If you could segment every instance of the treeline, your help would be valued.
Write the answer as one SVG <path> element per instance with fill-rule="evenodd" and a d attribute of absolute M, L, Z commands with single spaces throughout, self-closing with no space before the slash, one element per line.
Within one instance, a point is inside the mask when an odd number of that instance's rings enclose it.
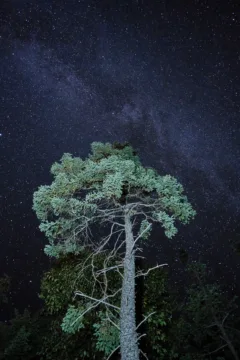
<path fill-rule="evenodd" d="M 189 279 L 189 284 L 183 289 L 177 289 L 170 286 L 169 276 L 167 268 L 158 268 L 152 271 L 145 277 L 141 277 L 140 281 L 136 283 L 136 300 L 137 322 L 143 324 L 137 330 L 140 338 L 139 343 L 143 353 L 140 358 L 144 359 L 144 353 L 149 360 L 214 360 L 239 359 L 238 352 L 240 345 L 240 319 L 237 304 L 237 297 L 229 298 L 226 291 L 210 280 L 206 266 L 201 263 L 185 264 L 185 270 Z M 107 359 L 112 352 L 119 344 L 119 330 L 109 322 L 106 322 L 104 314 L 105 308 L 102 304 L 90 310 L 84 317 L 78 318 L 78 314 L 82 314 L 82 307 L 81 298 L 74 296 L 74 291 L 79 290 L 93 298 L 97 297 L 101 286 L 100 282 L 92 292 L 92 278 L 91 267 L 87 263 L 89 256 L 87 250 L 76 256 L 72 254 L 60 257 L 44 275 L 41 282 L 40 298 L 44 301 L 44 306 L 38 312 L 31 314 L 27 309 L 21 314 L 15 309 L 15 315 L 9 323 L 0 323 L 0 359 L 9 360 L 23 359 L 28 360 L 40 359 L 44 360 L 101 359 Z M 7 302 L 11 286 L 10 279 L 6 276 L 1 279 L 0 286 L 0 298 L 2 302 Z M 109 288 L 113 293 L 119 286 L 119 277 L 112 273 L 109 279 Z M 147 272 L 147 265 L 141 261 L 136 264 L 138 270 Z M 101 269 L 104 261 L 104 255 L 100 255 L 96 262 L 97 266 Z M 111 359 L 120 359 L 119 350 L 111 355 Z M 84 262 L 85 274 L 79 277 L 79 270 Z M 115 300 L 117 305 L 120 301 L 120 294 Z"/>

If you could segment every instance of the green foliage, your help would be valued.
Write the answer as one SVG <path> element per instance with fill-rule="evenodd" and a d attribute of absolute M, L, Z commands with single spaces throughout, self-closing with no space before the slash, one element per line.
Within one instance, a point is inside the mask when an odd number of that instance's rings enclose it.
<path fill-rule="evenodd" d="M 221 319 L 227 312 L 231 313 L 238 308 L 237 303 L 236 305 L 237 297 L 234 297 L 230 302 L 226 295 L 221 286 L 215 283 L 208 283 L 207 275 L 208 276 L 206 265 L 201 263 L 194 263 L 187 267 L 187 270 L 190 276 L 192 275 L 192 279 L 193 283 L 187 292 L 188 296 L 186 304 L 189 315 L 196 323 L 201 322 L 211 322 L 213 319 L 213 315 L 218 318 Z"/>
<path fill-rule="evenodd" d="M 93 142 L 91 146 L 91 154 L 84 160 L 65 152 L 59 163 L 54 163 L 51 168 L 51 172 L 54 178 L 51 185 L 40 186 L 33 196 L 33 209 L 41 223 L 39 228 L 47 236 L 49 243 L 45 249 L 45 253 L 62 261 L 63 256 L 74 254 L 84 259 L 84 251 L 92 242 L 90 237 L 91 226 L 100 223 L 112 222 L 117 215 L 124 215 L 127 204 L 131 203 L 130 217 L 138 215 L 140 223 L 139 237 L 146 240 L 150 235 L 153 223 L 157 222 L 161 224 L 168 239 L 177 234 L 176 220 L 186 224 L 197 214 L 183 194 L 183 187 L 171 175 L 161 176 L 152 168 L 144 168 L 130 144 L 108 143 Z M 42 295 L 51 314 L 61 312 L 65 314 L 62 324 L 62 328 L 68 335 L 81 334 L 85 331 L 85 314 L 82 320 L 83 313 L 87 314 L 86 321 L 89 325 L 94 319 L 95 327 L 95 334 L 98 338 L 97 345 L 97 350 L 101 349 L 105 353 L 110 351 L 114 336 L 110 327 L 103 326 L 103 321 L 95 321 L 96 315 L 94 311 L 105 311 L 104 305 L 100 304 L 94 310 L 92 315 L 87 310 L 89 303 L 85 298 L 70 298 L 74 290 L 78 290 L 93 298 L 102 298 L 102 287 L 105 280 L 103 273 L 98 275 L 97 281 L 92 277 L 92 265 L 95 270 L 104 268 L 103 264 L 104 258 L 99 259 L 100 263 L 96 265 L 84 264 L 85 269 L 84 274 L 80 271 L 76 276 L 77 267 L 75 263 L 62 268 L 63 274 L 48 273 L 42 284 Z M 148 324 L 150 328 L 155 329 L 159 342 L 169 350 L 164 329 L 169 323 L 166 309 L 156 307 L 150 305 L 145 309 L 147 313 L 153 309 L 158 314 L 157 318 L 153 316 Z M 108 290 L 113 291 L 122 282 L 121 277 L 114 271 L 108 279 Z M 159 345 L 151 343 L 158 356 L 165 356 L 167 350 L 158 353 Z M 115 300 L 119 307 L 121 293 Z M 113 266 L 116 259 L 112 259 Z"/>
<path fill-rule="evenodd" d="M 196 214 L 183 192 L 183 187 L 171 175 L 161 176 L 153 169 L 143 167 L 131 146 L 125 145 L 94 142 L 91 146 L 92 152 L 86 160 L 72 157 L 72 155 L 67 153 L 63 155 L 59 163 L 54 163 L 51 168 L 54 179 L 51 185 L 40 186 L 33 196 L 33 208 L 38 218 L 41 222 L 40 229 L 48 237 L 50 244 L 44 251 L 50 256 L 60 257 L 60 253 L 79 252 L 86 243 L 86 231 L 80 231 L 76 233 L 76 229 L 83 229 L 100 220 L 99 211 L 107 208 L 110 204 L 119 209 L 133 199 L 139 199 L 139 207 L 149 205 L 148 209 L 152 214 L 153 219 L 162 224 L 167 237 L 171 238 L 178 232 L 174 222 L 178 220 L 185 224 L 189 222 Z"/>
<path fill-rule="evenodd" d="M 100 283 L 96 283 L 93 291 L 92 286 L 94 282 L 91 265 L 91 252 L 84 250 L 78 255 L 68 254 L 60 258 L 52 269 L 44 274 L 41 284 L 41 289 L 40 298 L 44 300 L 46 307 L 50 314 L 57 313 L 60 311 L 66 311 L 69 304 L 83 304 L 82 299 L 78 297 L 78 299 L 73 297 L 75 291 L 80 290 L 84 293 L 97 298 L 101 296 L 101 287 Z M 121 277 L 119 273 L 113 272 L 109 279 L 109 288 L 113 290 L 121 286 Z M 95 270 L 102 269 L 104 265 L 103 264 L 107 253 L 99 255 L 94 257 Z M 109 261 L 109 266 L 115 265 L 116 258 Z M 85 270 L 81 271 L 82 264 L 85 263 Z M 99 281 L 103 280 L 103 275 L 99 277 Z M 117 301 L 114 304 L 119 305 Z"/>
<path fill-rule="evenodd" d="M 62 330 L 69 334 L 73 334 L 80 330 L 84 328 L 83 319 L 82 314 L 83 316 L 84 310 L 84 309 L 85 308 L 81 307 L 76 308 L 74 305 L 70 305 L 65 316 L 61 325 Z"/>
<path fill-rule="evenodd" d="M 181 307 L 181 314 L 177 324 L 173 329 L 174 335 L 177 341 L 176 348 L 181 349 L 181 352 L 186 354 L 179 359 L 196 359 L 207 360 L 205 354 L 212 352 L 219 348 L 223 345 L 223 340 L 222 335 L 216 323 L 224 324 L 229 338 L 233 341 L 234 325 L 234 312 L 237 308 L 236 303 L 236 297 L 230 301 L 220 286 L 214 283 L 209 283 L 206 265 L 199 263 L 192 263 L 187 268 L 188 278 L 193 280 L 186 292 L 185 300 Z M 226 351 L 225 347 L 222 352 Z"/>
<path fill-rule="evenodd" d="M 76 328 L 70 325 L 81 315 L 88 305 L 78 297 L 72 298 L 73 291 L 77 289 L 87 294 L 92 295 L 92 279 L 91 268 L 87 266 L 85 276 L 80 276 L 79 271 L 83 262 L 87 265 L 91 265 L 86 261 L 89 255 L 88 251 L 84 251 L 78 256 L 70 255 L 60 258 L 51 270 L 44 275 L 41 287 L 42 291 L 41 296 L 45 301 L 48 310 L 54 317 L 58 316 L 58 321 L 52 323 L 51 330 L 44 341 L 44 345 L 42 349 L 42 353 L 54 354 L 52 349 L 55 349 L 55 355 L 50 355 L 56 358 L 64 359 L 63 355 L 58 355 L 64 351 L 67 360 L 70 353 L 74 355 L 74 341 L 79 342 L 83 337 L 87 339 L 81 342 L 81 346 L 76 345 L 80 352 L 87 351 L 84 358 L 87 359 L 91 358 L 92 354 L 102 359 L 119 345 L 119 333 L 116 327 L 107 319 L 106 310 L 104 306 L 99 306 L 85 314 L 81 321 L 76 323 Z M 157 269 L 149 273 L 145 280 L 144 307 L 143 309 L 145 316 L 154 311 L 156 312 L 151 316 L 147 322 L 147 336 L 149 347 L 152 351 L 153 357 L 148 359 L 168 359 L 166 354 L 171 354 L 171 359 L 175 359 L 175 354 L 172 342 L 172 338 L 169 338 L 169 329 L 172 325 L 173 302 L 168 293 L 167 281 L 168 275 L 166 271 L 162 269 Z M 109 276 L 109 287 L 113 294 L 121 285 L 121 277 L 116 273 L 112 272 Z M 96 270 L 102 268 L 106 255 L 97 257 L 95 262 Z M 108 310 L 108 316 L 117 325 L 119 325 L 117 314 L 113 316 Z M 119 306 L 120 302 L 120 292 L 115 301 L 115 305 Z M 100 294 L 96 288 L 93 297 Z M 67 321 L 63 319 L 66 314 L 70 315 Z M 68 348 L 63 348 L 63 343 L 68 344 Z M 110 265 L 114 265 L 117 259 L 114 259 Z M 70 306 L 71 311 L 67 312 L 68 306 Z"/>
<path fill-rule="evenodd" d="M 93 333 L 92 326 L 92 321 L 86 324 L 85 328 L 83 330 L 73 334 L 62 331 L 61 326 L 63 315 L 64 314 L 60 312 L 59 314 L 54 314 L 48 321 L 48 326 L 44 336 L 42 340 L 42 344 L 41 349 L 37 352 L 41 360 L 52 360 L 59 359 L 57 360 L 88 359 L 102 359 L 102 354 L 96 353 L 96 344 Z"/>
<path fill-rule="evenodd" d="M 63 253 L 68 254 L 69 254 L 73 253 L 77 255 L 82 251 L 82 247 L 75 243 L 67 242 L 66 242 L 63 244 L 59 244 L 53 245 L 53 244 L 50 240 L 51 245 L 46 245 L 44 249 L 45 254 L 50 257 L 60 258 Z"/>
<path fill-rule="evenodd" d="M 187 355 L 180 356 L 180 360 L 209 360 L 206 357 L 200 354 L 185 354 Z"/>
<path fill-rule="evenodd" d="M 31 349 L 31 347 L 29 343 L 30 341 L 30 332 L 28 331 L 27 330 L 25 326 L 22 326 L 18 331 L 12 340 L 9 344 L 4 353 L 4 357 L 6 360 L 9 359 L 13 360 L 14 359 L 18 360 L 25 358 L 29 353 Z"/>
<path fill-rule="evenodd" d="M 165 312 L 157 312 L 159 313 L 153 315 L 149 317 L 147 321 L 150 332 L 154 332 L 154 337 L 153 337 L 151 342 L 152 348 L 152 352 L 156 353 L 159 359 L 164 359 L 164 358 L 168 352 L 167 348 L 165 345 L 166 339 L 167 341 L 166 334 L 164 327 L 165 328 L 167 324 L 166 320 L 166 316 Z"/>
<path fill-rule="evenodd" d="M 0 359 L 7 360 L 15 360 L 19 359 L 31 360 L 35 359 L 37 353 L 40 349 L 42 343 L 43 329 L 43 325 L 41 316 L 40 318 L 40 313 L 37 312 L 33 317 L 30 313 L 26 308 L 22 314 L 15 310 L 15 316 L 11 319 L 9 324 L 4 323 L 0 323 Z"/>
<path fill-rule="evenodd" d="M 44 275 L 41 285 L 41 293 L 40 297 L 45 301 L 46 308 L 53 318 L 57 317 L 58 321 L 52 321 L 51 330 L 44 340 L 44 344 L 41 351 L 42 356 L 48 356 L 47 359 L 59 357 L 62 352 L 65 354 L 65 358 L 61 354 L 61 359 L 65 359 L 70 358 L 75 353 L 74 342 L 80 342 L 81 346 L 77 344 L 77 348 L 85 360 L 93 357 L 93 352 L 97 358 L 103 359 L 103 351 L 106 351 L 111 342 L 107 342 L 107 334 L 101 330 L 106 328 L 105 321 L 101 324 L 101 328 L 97 328 L 97 324 L 100 324 L 100 320 L 99 315 L 101 306 L 88 312 L 78 322 L 78 318 L 90 304 L 79 297 L 73 297 L 74 290 L 79 290 L 85 293 L 97 297 L 101 297 L 100 284 L 96 284 L 94 292 L 92 288 L 93 281 L 92 274 L 90 252 L 85 250 L 77 256 L 70 254 L 64 256 L 57 260 L 53 268 Z M 109 285 L 111 290 L 114 291 L 121 286 L 121 277 L 118 273 L 114 272 L 109 277 Z M 103 269 L 103 263 L 106 259 L 106 253 L 95 257 L 94 262 L 96 269 Z M 120 296 L 113 303 L 119 306 L 120 300 Z M 117 259 L 112 259 L 108 265 L 114 265 Z M 84 272 L 81 272 L 83 262 L 86 266 Z M 67 344 L 68 348 L 63 348 L 63 342 Z M 110 327 L 109 329 L 109 335 L 112 334 Z M 102 280 L 100 276 L 98 280 Z M 96 327 L 92 326 L 96 323 Z M 109 339 L 113 339 L 111 335 Z"/>
<path fill-rule="evenodd" d="M 174 224 L 175 217 L 174 216 L 170 216 L 164 211 L 159 211 L 158 213 L 154 213 L 154 216 L 158 222 L 162 223 L 162 225 L 165 230 L 165 235 L 169 238 L 170 238 L 174 237 L 177 233 L 178 231 Z"/>
<path fill-rule="evenodd" d="M 72 296 L 72 291 L 76 288 L 84 292 L 90 292 L 92 280 L 90 276 L 91 272 L 87 273 L 88 281 L 84 282 L 84 278 L 79 275 L 80 263 L 85 262 L 89 253 L 84 250 L 80 255 L 76 256 L 69 254 L 56 261 L 52 269 L 45 274 L 43 282 L 43 292 L 48 300 L 52 297 L 57 297 L 54 301 L 49 303 L 48 311 L 34 318 L 27 309 L 21 314 L 15 310 L 15 317 L 11 320 L 10 325 L 0 324 L 0 360 L 15 360 L 19 359 L 32 360 L 38 355 L 41 360 L 93 359 L 98 360 L 106 358 L 119 344 L 119 331 L 108 319 L 112 320 L 119 327 L 118 316 L 106 310 L 104 306 L 99 306 L 84 316 L 81 321 L 71 325 L 83 312 L 87 304 Z M 197 360 L 230 359 L 231 357 L 225 349 L 211 357 L 206 357 L 206 353 L 220 347 L 221 341 L 217 329 L 207 327 L 212 323 L 211 312 L 213 308 L 219 318 L 229 311 L 229 316 L 226 320 L 228 334 L 232 339 L 235 303 L 235 299 L 231 302 L 224 298 L 224 294 L 220 287 L 208 283 L 206 268 L 204 264 L 195 263 L 188 267 L 189 274 L 193 275 L 191 285 L 186 293 L 186 297 L 180 314 L 175 314 L 175 307 L 179 300 L 175 301 L 169 292 L 168 281 L 168 274 L 165 268 L 155 269 L 145 278 L 143 311 L 145 316 L 155 311 L 146 322 L 147 355 L 150 360 L 171 360 L 175 359 L 184 360 Z M 120 285 L 116 283 L 114 272 L 109 278 L 113 293 Z M 104 256 L 96 261 L 96 267 L 101 269 Z M 68 325 L 63 319 L 65 315 L 68 319 Z M 197 277 L 202 282 L 196 282 Z M 120 302 L 120 295 L 116 303 Z M 67 291 L 64 296 L 64 287 Z M 205 294 L 202 289 L 204 284 Z"/>
<path fill-rule="evenodd" d="M 194 263 L 189 264 L 186 269 L 190 276 L 192 276 L 192 278 L 197 279 L 196 285 L 199 286 L 200 284 L 200 282 L 205 282 L 207 278 L 207 268 L 206 264 L 198 262 L 194 262 Z"/>
<path fill-rule="evenodd" d="M 138 236 L 142 235 L 141 236 L 142 241 L 143 240 L 147 240 L 149 237 L 151 233 L 152 228 L 152 224 L 148 221 L 145 218 L 141 223 L 139 232 Z"/>
<path fill-rule="evenodd" d="M 31 322 L 31 315 L 28 309 L 25 309 L 23 313 L 21 314 L 16 308 L 14 311 L 14 317 L 10 320 L 11 328 L 12 332 L 14 333 L 20 329 L 20 328 L 25 326 L 26 328 Z"/>
<path fill-rule="evenodd" d="M 133 161 L 137 164 L 141 164 L 139 158 L 136 154 L 136 153 L 130 145 L 130 144 L 126 143 L 122 144 L 116 142 L 111 145 L 110 143 L 106 143 L 104 144 L 100 142 L 93 142 L 91 146 L 92 152 L 93 153 L 89 155 L 89 157 L 92 161 L 97 162 L 104 158 L 106 158 L 112 155 L 117 155 L 115 156 L 121 157 L 122 160 L 127 160 L 129 159 Z"/>
<path fill-rule="evenodd" d="M 169 330 L 172 325 L 172 317 L 174 309 L 174 302 L 169 292 L 167 283 L 168 275 L 167 271 L 161 268 L 151 271 L 145 280 L 144 313 L 145 316 L 153 313 L 147 320 L 146 329 L 148 346 L 151 351 L 149 359 L 156 359 L 161 360 L 174 359 L 178 356 L 174 348 L 174 344 L 169 335 Z"/>
<path fill-rule="evenodd" d="M 221 297 L 222 297 L 220 286 L 213 284 L 206 284 L 204 287 L 204 291 L 194 286 L 188 290 L 188 297 L 187 301 L 186 306 L 189 316 L 195 323 L 200 325 L 202 323 L 208 321 L 212 318 L 212 313 L 213 311 L 217 313 L 222 311 L 220 310 L 223 304 Z"/>
<path fill-rule="evenodd" d="M 119 328 L 119 319 L 111 313 L 106 316 L 106 312 L 100 311 L 99 314 L 99 322 L 94 324 L 93 325 L 93 326 L 95 330 L 94 335 L 96 336 L 97 340 L 96 346 L 97 350 L 102 351 L 106 357 L 110 355 L 113 351 L 115 349 L 119 346 L 120 342 L 120 333 L 119 329 L 114 324 L 109 321 L 109 317 Z"/>
<path fill-rule="evenodd" d="M 51 270 L 45 273 L 41 282 L 41 292 L 39 297 L 45 301 L 45 305 L 50 314 L 57 313 L 60 311 L 65 310 L 67 306 L 72 300 L 74 288 L 74 284 L 77 277 L 78 272 L 77 267 L 77 261 L 69 256 L 64 257 L 66 258 L 60 260 Z"/>

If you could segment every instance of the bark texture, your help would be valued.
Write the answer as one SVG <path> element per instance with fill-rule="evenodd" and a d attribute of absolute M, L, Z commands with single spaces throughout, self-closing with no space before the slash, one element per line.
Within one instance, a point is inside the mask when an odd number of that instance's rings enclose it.
<path fill-rule="evenodd" d="M 121 305 L 120 318 L 120 337 L 121 359 L 124 360 L 139 360 L 139 350 L 137 340 L 136 324 L 135 303 L 135 257 L 133 248 L 134 246 L 134 239 L 132 231 L 132 226 L 128 210 L 126 210 L 125 215 L 125 223 L 126 245 L 126 249 L 124 261 L 124 275 L 122 289 Z"/>

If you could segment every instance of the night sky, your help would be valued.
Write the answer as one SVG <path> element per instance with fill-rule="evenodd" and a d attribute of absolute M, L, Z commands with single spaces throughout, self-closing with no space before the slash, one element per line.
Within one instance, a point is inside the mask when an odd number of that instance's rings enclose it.
<path fill-rule="evenodd" d="M 150 262 L 169 262 L 176 283 L 181 283 L 177 251 L 182 247 L 189 253 L 192 260 L 202 259 L 210 266 L 216 279 L 240 295 L 240 287 L 237 283 L 240 273 L 240 258 L 233 251 L 229 243 L 240 233 L 240 195 L 239 188 L 240 164 L 240 6 L 237 1 L 171 0 L 100 1 L 0 0 L 0 177 L 1 189 L 0 196 L 1 222 L 0 275 L 6 273 L 13 277 L 10 306 L 5 311 L 11 312 L 11 307 L 37 306 L 40 277 L 50 264 L 43 251 L 46 240 L 38 228 L 39 224 L 32 209 L 33 192 L 41 185 L 50 184 L 52 180 L 49 171 L 52 163 L 59 160 L 65 151 L 81 157 L 89 155 L 91 142 L 129 141 L 138 151 L 144 165 L 156 168 L 161 175 L 172 174 L 182 183 L 189 200 L 197 211 L 197 215 L 190 225 L 179 227 L 179 234 L 170 241 L 156 231 L 146 254 Z"/>

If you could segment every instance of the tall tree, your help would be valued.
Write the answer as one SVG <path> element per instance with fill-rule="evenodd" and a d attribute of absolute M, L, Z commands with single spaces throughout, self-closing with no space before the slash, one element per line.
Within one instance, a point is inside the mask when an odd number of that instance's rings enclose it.
<path fill-rule="evenodd" d="M 138 336 L 137 331 L 140 324 L 136 325 L 135 304 L 135 278 L 147 274 L 135 271 L 135 260 L 141 250 L 140 241 L 149 238 L 154 223 L 160 223 L 163 227 L 167 237 L 171 238 L 177 233 L 176 220 L 186 224 L 197 214 L 183 193 L 183 186 L 177 180 L 169 175 L 161 176 L 152 168 L 144 168 L 130 144 L 106 143 L 93 142 L 91 146 L 92 152 L 85 160 L 67 153 L 63 155 L 59 163 L 54 163 L 51 168 L 54 179 L 51 185 L 40 186 L 34 194 L 33 201 L 33 207 L 40 222 L 40 229 L 48 237 L 50 244 L 45 247 L 45 251 L 48 255 L 58 257 L 61 253 L 80 252 L 83 247 L 91 247 L 92 255 L 92 262 L 91 266 L 95 281 L 93 285 L 101 283 L 102 297 L 95 298 L 76 290 L 75 294 L 85 299 L 85 309 L 80 312 L 76 311 L 77 317 L 74 324 L 81 319 L 83 315 L 100 304 L 106 304 L 106 319 L 120 330 L 120 348 L 122 360 L 139 360 Z M 108 293 L 108 280 L 107 275 L 109 271 L 118 271 L 122 278 L 122 286 L 116 293 Z M 104 268 L 100 271 L 95 272 L 94 265 L 94 256 L 104 252 L 110 246 L 112 250 L 104 263 Z M 97 243 L 92 240 L 92 231 L 96 224 L 103 225 L 108 234 Z M 108 266 L 111 257 L 123 254 L 123 260 L 114 266 Z M 112 299 L 121 291 L 121 302 L 120 307 L 113 304 Z M 72 321 L 74 308 L 65 316 Z M 120 319 L 118 324 L 117 315 L 120 314 Z"/>

